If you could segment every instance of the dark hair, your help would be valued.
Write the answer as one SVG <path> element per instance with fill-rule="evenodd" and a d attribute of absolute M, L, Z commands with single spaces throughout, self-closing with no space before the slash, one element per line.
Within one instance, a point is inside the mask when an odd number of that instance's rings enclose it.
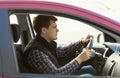
<path fill-rule="evenodd" d="M 44 27 L 48 28 L 50 24 L 50 20 L 55 21 L 57 21 L 57 18 L 53 16 L 43 15 L 39 15 L 35 17 L 33 21 L 33 25 L 34 29 L 37 34 L 41 33 L 42 26 L 43 27 Z"/>

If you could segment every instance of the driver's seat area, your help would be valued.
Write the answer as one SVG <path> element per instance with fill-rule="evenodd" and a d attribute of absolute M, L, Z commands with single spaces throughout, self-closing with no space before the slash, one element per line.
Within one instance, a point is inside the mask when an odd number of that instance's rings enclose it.
<path fill-rule="evenodd" d="M 24 72 L 29 72 L 25 66 L 24 67 L 23 60 L 23 52 L 22 43 L 20 42 L 19 44 L 19 40 L 21 36 L 22 32 L 20 26 L 17 24 L 12 24 L 10 25 L 11 27 L 13 38 L 14 44 L 16 52 L 17 59 L 18 63 L 19 71 L 23 73 L 23 72 L 26 73 Z"/>

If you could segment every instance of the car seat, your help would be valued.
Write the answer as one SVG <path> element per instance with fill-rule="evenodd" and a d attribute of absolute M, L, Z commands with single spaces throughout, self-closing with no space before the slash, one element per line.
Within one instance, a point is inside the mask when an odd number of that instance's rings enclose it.
<path fill-rule="evenodd" d="M 23 53 L 22 44 L 18 43 L 20 44 L 16 44 L 19 40 L 22 32 L 19 25 L 17 24 L 11 24 L 11 28 L 13 36 L 14 45 L 16 50 L 16 54 L 19 67 L 19 71 L 22 72 L 29 72 L 25 66 L 24 67 L 23 60 Z"/>

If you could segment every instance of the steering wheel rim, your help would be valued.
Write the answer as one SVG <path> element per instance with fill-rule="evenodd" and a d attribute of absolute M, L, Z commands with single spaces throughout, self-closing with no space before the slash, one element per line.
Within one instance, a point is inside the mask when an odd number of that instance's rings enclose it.
<path fill-rule="evenodd" d="M 94 39 L 95 38 L 91 37 L 89 42 L 86 47 L 86 51 L 87 50 L 89 49 L 92 50 L 91 56 L 92 58 L 95 57 L 96 53 L 92 48 L 93 48 L 93 45 Z"/>
<path fill-rule="evenodd" d="M 93 48 L 93 44 L 94 40 L 93 37 L 91 37 L 89 42 L 86 47 L 86 50 L 91 49 Z"/>

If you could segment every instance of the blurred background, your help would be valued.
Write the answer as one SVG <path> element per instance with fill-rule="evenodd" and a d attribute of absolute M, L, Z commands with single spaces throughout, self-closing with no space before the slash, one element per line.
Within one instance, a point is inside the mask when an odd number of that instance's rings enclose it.
<path fill-rule="evenodd" d="M 63 45 L 68 44 L 72 42 L 77 41 L 86 36 L 89 34 L 93 35 L 94 36 L 94 40 L 96 44 L 97 42 L 97 37 L 98 35 L 104 33 L 92 27 L 87 24 L 83 23 L 82 22 L 70 19 L 56 16 L 57 17 L 59 21 L 57 21 L 57 26 L 60 32 L 58 34 L 58 38 L 57 40 L 58 44 Z M 79 7 L 85 8 L 95 12 L 111 18 L 120 22 L 120 0 L 43 0 L 45 1 L 49 1 L 62 3 L 67 4 L 73 5 Z M 17 19 L 14 15 L 9 18 L 12 20 L 11 23 L 16 23 L 17 25 L 17 22 L 15 20 Z M 31 14 L 30 16 L 32 21 L 33 21 L 33 18 L 37 15 Z M 100 41 L 104 42 L 104 38 Z"/>
<path fill-rule="evenodd" d="M 78 6 L 89 9 L 90 10 L 91 10 L 104 15 L 111 18 L 119 21 L 120 23 L 120 0 L 44 0 L 47 1 L 59 2 L 62 3 L 70 4 L 80 7 Z"/>

